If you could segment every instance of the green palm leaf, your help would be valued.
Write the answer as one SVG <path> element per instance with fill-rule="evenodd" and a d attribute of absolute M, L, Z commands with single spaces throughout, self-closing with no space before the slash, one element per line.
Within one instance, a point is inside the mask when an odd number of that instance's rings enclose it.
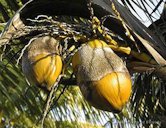
<path fill-rule="evenodd" d="M 146 73 L 139 73 L 133 74 L 133 93 L 131 97 L 131 101 L 124 110 L 123 114 L 118 114 L 118 115 L 98 110 L 88 105 L 88 104 L 83 98 L 78 87 L 69 84 L 69 86 L 64 92 L 59 99 L 58 102 L 54 102 L 51 110 L 45 120 L 44 126 L 49 128 L 50 127 L 92 127 L 101 127 L 105 126 L 112 127 L 133 127 L 138 125 L 138 123 L 147 126 L 153 125 L 159 128 L 161 122 L 163 127 L 164 121 L 160 122 L 162 118 L 162 121 L 166 116 L 166 87 L 164 81 L 160 78 L 156 77 L 155 72 Z M 13 43 L 13 47 L 11 44 L 7 45 L 6 50 L 4 50 L 4 47 L 1 47 L 1 53 L 3 53 L 2 60 L 0 63 L 0 127 L 6 127 L 4 126 L 15 127 L 40 127 L 40 124 L 37 122 L 41 119 L 47 99 L 48 93 L 44 91 L 33 85 L 29 85 L 26 81 L 24 76 L 21 70 L 21 64 L 17 65 L 17 59 L 19 55 L 18 51 L 23 48 L 23 44 L 14 46 L 14 43 L 19 44 L 17 41 Z M 128 11 L 125 7 L 130 7 L 138 16 L 139 14 L 133 5 L 133 1 L 136 6 L 137 6 L 144 11 L 144 12 L 150 19 L 154 18 L 153 13 L 157 13 L 158 9 L 163 1 L 160 0 L 157 5 L 151 0 L 149 5 L 146 0 L 137 1 L 121 0 L 125 6 L 120 5 L 118 1 L 112 0 L 117 8 L 118 11 L 133 33 L 136 32 L 140 34 L 144 38 L 149 41 L 152 41 L 152 47 L 163 57 L 163 61 L 166 58 L 165 53 L 165 47 L 164 40 L 161 41 L 158 37 L 158 35 L 151 33 L 155 36 L 152 38 L 156 41 L 156 45 L 148 36 L 148 34 L 152 32 L 146 27 Z M 5 27 L 5 24 L 23 4 L 27 2 L 27 0 L 12 0 L 3 1 L 5 0 L 0 0 L 0 30 Z M 62 91 L 64 87 L 64 83 L 58 86 L 60 86 L 56 94 L 56 99 Z M 154 53 L 149 53 L 143 46 L 139 41 L 138 46 L 144 49 L 140 52 L 145 52 L 149 54 L 153 56 Z M 128 56 L 127 61 L 133 61 Z M 119 30 L 118 34 L 125 31 Z M 151 9 L 150 13 L 147 8 Z M 166 73 L 162 69 L 163 74 Z M 71 75 L 70 70 L 68 75 Z M 131 47 L 135 50 L 137 48 Z M 110 2 L 107 1 L 109 6 Z M 110 24 L 114 26 L 116 24 Z"/>

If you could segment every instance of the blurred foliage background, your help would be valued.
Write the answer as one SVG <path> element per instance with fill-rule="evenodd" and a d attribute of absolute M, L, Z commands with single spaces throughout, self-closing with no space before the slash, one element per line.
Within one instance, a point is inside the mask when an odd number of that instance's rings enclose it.
<path fill-rule="evenodd" d="M 68 86 L 58 101 L 53 105 L 52 109 L 49 113 L 44 123 L 44 127 L 49 128 L 76 128 L 74 127 L 83 128 L 99 128 L 103 127 L 114 128 L 152 127 L 166 127 L 166 86 L 165 82 L 161 79 L 155 76 L 151 73 L 136 73 L 132 75 L 133 85 L 133 91 L 130 100 L 123 112 L 119 114 L 115 114 L 98 110 L 88 105 L 88 104 L 83 98 L 78 87 L 73 85 L 74 86 Z M 19 65 L 17 66 L 12 52 L 11 54 L 9 49 L 9 53 L 5 55 L 5 59 L 1 60 L 0 65 L 0 127 L 4 128 L 17 127 L 24 128 L 36 127 L 40 127 L 39 123 L 38 123 L 42 116 L 46 102 L 47 96 L 48 94 L 36 86 L 32 86 L 27 83 L 25 78 L 21 70 L 21 66 Z M 146 0 L 135 1 L 124 0 L 120 1 L 126 8 L 135 13 L 141 21 L 141 16 L 137 9 L 137 8 L 141 9 L 143 13 L 147 16 L 151 23 L 150 28 L 152 31 L 166 40 L 166 25 L 165 21 L 166 13 L 163 11 L 159 11 L 159 7 L 163 9 L 163 0 L 158 0 L 157 4 L 154 4 L 153 0 L 146 1 Z M 8 21 L 15 13 L 19 8 L 23 6 L 27 0 L 0 0 L 0 31 L 1 33 Z M 62 92 L 64 85 L 60 83 L 59 89 L 56 95 L 57 97 Z M 156 21 L 153 15 L 155 12 L 160 18 Z M 1 54 L 3 54 L 3 50 L 1 47 Z"/>

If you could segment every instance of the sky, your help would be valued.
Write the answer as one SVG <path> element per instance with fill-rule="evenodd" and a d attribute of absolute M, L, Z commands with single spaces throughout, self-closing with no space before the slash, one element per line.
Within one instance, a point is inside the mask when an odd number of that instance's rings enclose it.
<path fill-rule="evenodd" d="M 139 4 L 143 9 L 145 7 L 141 4 L 141 0 L 130 0 L 130 1 L 135 9 L 139 15 L 139 17 L 130 7 L 130 9 L 135 16 L 139 19 L 141 20 L 141 22 L 147 26 L 148 26 L 152 23 L 146 14 L 135 4 L 133 3 L 135 2 Z M 160 0 L 147 0 L 145 1 L 149 4 L 145 6 L 147 9 L 149 13 L 151 13 Z M 163 0 L 162 4 L 159 6 L 158 10 L 153 13 L 152 16 L 155 17 L 151 19 L 154 21 L 155 21 L 160 18 L 160 13 L 161 15 L 164 5 L 164 3 L 166 0 Z M 121 1 L 119 0 L 118 0 L 119 2 Z M 153 2 L 150 2 L 151 1 Z"/>

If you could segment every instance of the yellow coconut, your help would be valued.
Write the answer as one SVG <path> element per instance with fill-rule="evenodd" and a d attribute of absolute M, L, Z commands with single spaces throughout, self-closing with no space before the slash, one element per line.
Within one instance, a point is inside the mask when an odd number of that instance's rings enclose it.
<path fill-rule="evenodd" d="M 113 51 L 104 41 L 97 39 L 93 39 L 86 43 L 88 44 L 84 46 L 73 56 L 72 63 L 75 74 L 77 78 L 77 84 L 78 84 L 83 95 L 88 102 L 93 106 L 99 109 L 107 111 L 116 112 L 120 112 L 129 99 L 131 92 L 131 79 L 128 71 L 124 63 L 120 57 L 116 55 Z"/>
<path fill-rule="evenodd" d="M 56 41 L 53 37 L 47 36 L 43 36 L 45 37 L 41 37 L 33 41 L 29 46 L 25 52 L 22 58 L 22 68 L 23 72 L 27 78 L 30 82 L 45 88 L 50 91 L 51 87 L 53 86 L 61 72 L 62 68 L 62 62 L 61 58 L 58 54 L 57 43 L 57 39 Z"/>

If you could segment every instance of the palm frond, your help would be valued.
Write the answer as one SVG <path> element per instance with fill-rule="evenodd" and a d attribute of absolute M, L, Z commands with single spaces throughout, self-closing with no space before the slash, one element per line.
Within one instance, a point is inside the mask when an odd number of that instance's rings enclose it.
<path fill-rule="evenodd" d="M 51 110 L 45 120 L 44 126 L 47 127 L 94 127 L 101 127 L 105 126 L 112 127 L 136 127 L 139 122 L 140 126 L 148 126 L 152 125 L 157 127 L 161 125 L 160 119 L 165 117 L 166 113 L 166 87 L 163 79 L 156 77 L 155 71 L 153 72 L 148 72 L 141 74 L 133 74 L 133 93 L 131 97 L 131 103 L 127 105 L 127 106 L 123 113 L 119 114 L 118 115 L 98 110 L 92 107 L 84 100 L 78 87 L 70 84 L 72 83 L 65 81 L 59 85 L 59 89 L 56 93 L 54 103 Z M 42 31 L 33 31 L 29 36 L 25 35 L 20 38 L 16 38 L 7 44 L 1 47 L 2 59 L 0 63 L 0 126 L 19 127 L 38 127 L 40 126 L 38 122 L 41 119 L 47 99 L 48 93 L 34 86 L 28 84 L 21 70 L 21 65 L 16 63 L 21 51 L 24 48 L 25 44 L 19 42 L 26 41 L 33 37 L 38 32 L 44 32 Z M 125 45 L 129 45 L 133 50 L 137 51 L 144 52 L 150 56 L 154 56 L 156 60 L 161 59 L 157 62 L 162 65 L 154 66 L 150 64 L 152 69 L 165 64 L 165 52 L 166 46 L 160 38 L 141 23 L 135 16 L 131 14 L 132 10 L 139 16 L 139 13 L 135 7 L 136 6 L 141 9 L 150 18 L 152 23 L 155 17 L 154 13 L 160 15 L 158 8 L 164 2 L 160 0 L 157 5 L 151 0 L 148 3 L 146 0 L 136 1 L 122 0 L 125 7 L 115 0 L 112 0 L 125 23 L 117 18 L 111 7 L 111 2 L 107 0 L 108 1 L 98 1 L 92 6 L 96 7 L 95 14 L 99 16 L 99 12 L 104 15 L 107 15 L 113 12 L 113 15 L 107 18 L 103 24 L 111 30 L 110 34 L 114 34 L 113 38 Z M 26 0 L 17 1 L 15 0 L 6 0 L 8 1 L 0 0 L 0 7 L 1 12 L 0 17 L 0 21 L 6 23 L 22 5 L 28 1 Z M 135 45 L 125 33 L 125 29 L 123 25 L 125 25 L 137 43 Z M 129 62 L 137 59 L 132 56 L 127 56 L 121 53 L 117 53 L 127 60 Z M 57 102 L 55 102 L 57 98 L 64 88 L 64 84 L 69 86 Z M 43 23 L 35 23 L 34 17 L 30 17 L 32 22 L 28 21 L 32 28 L 34 24 L 40 26 Z M 106 12 L 99 11 L 97 7 L 102 5 L 106 8 Z M 145 48 L 148 45 L 153 48 L 155 52 L 148 52 L 149 47 Z M 85 12 L 81 13 L 84 17 L 90 14 L 84 8 Z M 159 73 L 159 69 L 157 74 L 165 73 L 162 66 Z M 147 45 L 142 45 L 142 39 L 146 40 Z M 70 18 L 64 20 L 70 24 Z M 141 38 L 141 40 L 137 35 L 133 33 L 137 33 Z M 68 75 L 71 75 L 70 70 L 69 68 Z M 127 5 L 130 10 L 126 10 Z M 138 44 L 138 49 L 134 46 Z M 85 32 L 89 33 L 92 31 L 87 31 Z M 90 39 L 90 34 L 87 34 Z M 162 57 L 158 58 L 157 59 L 158 55 Z M 119 29 L 115 28 L 117 25 Z M 2 25 L 3 28 L 6 25 Z M 147 123 L 144 121 L 150 121 Z"/>

